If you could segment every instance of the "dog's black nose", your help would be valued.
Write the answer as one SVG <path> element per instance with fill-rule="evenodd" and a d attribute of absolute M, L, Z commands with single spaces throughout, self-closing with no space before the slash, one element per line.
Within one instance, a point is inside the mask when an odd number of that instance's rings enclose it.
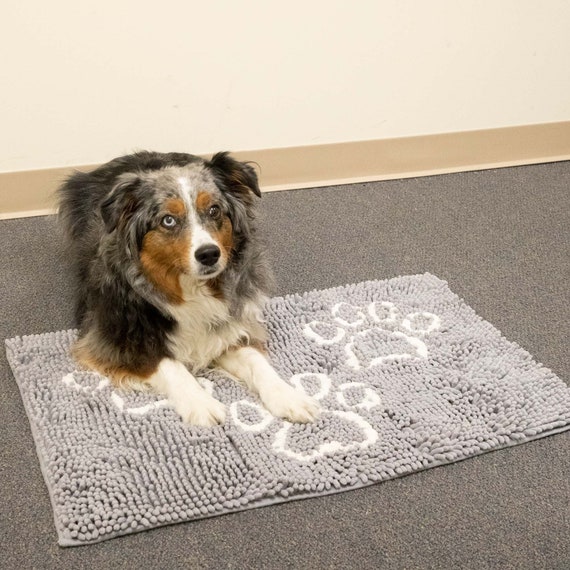
<path fill-rule="evenodd" d="M 219 247 L 213 244 L 209 244 L 200 247 L 196 250 L 195 255 L 196 260 L 202 264 L 206 266 L 213 266 L 217 262 L 220 257 L 221 253 Z"/>

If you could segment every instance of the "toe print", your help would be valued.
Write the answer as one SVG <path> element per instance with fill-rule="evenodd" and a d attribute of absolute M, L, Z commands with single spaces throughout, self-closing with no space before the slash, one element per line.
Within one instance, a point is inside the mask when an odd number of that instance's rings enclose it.
<path fill-rule="evenodd" d="M 230 407 L 230 413 L 233 420 L 236 425 L 245 432 L 256 433 L 262 432 L 272 423 L 275 418 L 259 404 L 245 400 L 232 403 Z"/>
<path fill-rule="evenodd" d="M 354 328 L 364 323 L 366 317 L 360 308 L 348 303 L 342 302 L 333 306 L 331 313 L 334 319 L 334 321 L 344 327 Z"/>
<path fill-rule="evenodd" d="M 345 335 L 345 330 L 330 323 L 315 321 L 306 324 L 303 330 L 305 336 L 320 345 L 329 345 L 337 343 L 343 339 Z"/>
<path fill-rule="evenodd" d="M 352 407 L 359 409 L 369 410 L 380 405 L 381 400 L 378 394 L 372 389 L 363 383 L 355 382 L 350 382 L 339 385 L 336 395 L 337 399 L 340 405 L 346 407 Z"/>

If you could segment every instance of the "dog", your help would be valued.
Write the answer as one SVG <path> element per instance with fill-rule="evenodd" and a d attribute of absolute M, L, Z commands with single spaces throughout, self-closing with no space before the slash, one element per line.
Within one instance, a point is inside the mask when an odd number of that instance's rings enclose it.
<path fill-rule="evenodd" d="M 238 161 L 226 152 L 217 153 L 209 160 L 186 153 L 161 153 L 145 151 L 119 157 L 90 172 L 74 172 L 59 189 L 59 214 L 77 281 L 76 318 L 81 332 L 71 352 L 78 363 L 109 378 L 116 387 L 146 388 L 165 396 L 184 422 L 201 427 L 225 423 L 225 406 L 202 388 L 195 376 L 209 367 L 219 367 L 258 396 L 265 408 L 273 415 L 294 422 L 313 422 L 320 411 L 315 401 L 280 378 L 267 357 L 263 307 L 271 290 L 272 276 L 256 229 L 255 204 L 261 196 L 257 175 L 250 164 Z"/>

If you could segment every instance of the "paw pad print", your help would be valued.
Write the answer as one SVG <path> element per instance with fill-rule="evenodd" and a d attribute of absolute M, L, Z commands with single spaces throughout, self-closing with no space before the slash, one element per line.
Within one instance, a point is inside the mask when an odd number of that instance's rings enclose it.
<path fill-rule="evenodd" d="M 302 328 L 305 337 L 321 346 L 342 345 L 344 352 L 346 365 L 356 371 L 371 368 L 387 362 L 428 357 L 428 348 L 425 342 L 425 337 L 442 326 L 440 318 L 433 313 L 425 311 L 402 314 L 400 310 L 393 302 L 371 302 L 366 307 L 362 307 L 343 302 L 335 304 L 331 310 L 331 317 L 329 321 L 311 321 Z"/>

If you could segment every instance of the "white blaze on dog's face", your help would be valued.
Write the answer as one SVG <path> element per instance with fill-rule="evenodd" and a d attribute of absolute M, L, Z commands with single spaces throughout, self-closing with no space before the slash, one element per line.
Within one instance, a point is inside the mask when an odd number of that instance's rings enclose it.
<path fill-rule="evenodd" d="M 233 228 L 228 213 L 228 205 L 213 178 L 206 169 L 195 166 L 167 169 L 153 176 L 153 180 L 148 182 L 152 185 L 159 212 L 153 219 L 152 228 L 144 235 L 140 257 L 143 271 L 148 279 L 165 295 L 171 303 L 178 304 L 184 301 L 181 278 L 202 281 L 212 280 L 226 268 L 233 246 Z"/>
<path fill-rule="evenodd" d="M 192 202 L 190 208 L 191 230 L 191 237 L 190 260 L 191 274 L 199 279 L 210 279 L 216 276 L 225 269 L 232 247 L 232 224 L 224 209 L 224 204 L 218 191 L 199 190 L 192 194 Z"/>

